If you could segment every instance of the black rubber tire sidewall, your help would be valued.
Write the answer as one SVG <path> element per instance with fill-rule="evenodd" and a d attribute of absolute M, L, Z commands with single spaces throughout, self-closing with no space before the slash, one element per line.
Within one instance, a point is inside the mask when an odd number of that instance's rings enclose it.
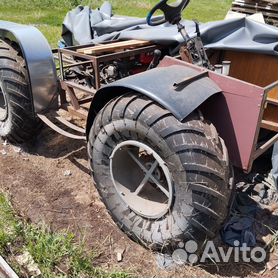
<path fill-rule="evenodd" d="M 185 124 L 179 122 L 166 110 L 144 97 L 131 94 L 117 98 L 108 103 L 97 116 L 89 136 L 88 151 L 94 180 L 101 197 L 113 219 L 122 230 L 135 240 L 140 242 L 145 246 L 154 250 L 162 251 L 177 248 L 179 243 L 192 239 L 198 242 L 202 242 L 208 238 L 212 238 L 221 226 L 227 214 L 230 193 L 229 184 L 230 177 L 228 160 L 225 154 L 226 149 L 224 143 L 218 136 L 215 129 L 212 125 L 204 123 L 197 114 L 190 115 Z M 114 187 L 110 174 L 110 163 L 109 158 L 116 145 L 127 140 L 136 140 L 149 146 L 165 161 L 171 174 L 175 193 L 173 204 L 169 212 L 159 219 L 147 219 L 133 212 L 124 202 Z M 181 162 L 185 155 L 190 160 L 190 152 L 179 152 L 180 145 L 175 146 L 174 138 L 180 140 L 180 133 L 187 134 L 180 127 L 191 127 L 191 123 L 195 124 L 194 131 L 201 129 L 209 137 L 204 139 L 205 146 L 193 146 L 197 148 L 203 148 L 211 154 L 201 151 L 196 153 L 199 158 L 200 163 L 205 165 L 207 161 L 201 161 L 206 158 L 210 160 L 210 167 L 219 170 L 219 180 L 215 177 L 217 171 L 202 176 L 202 181 L 207 180 L 210 184 L 207 193 L 199 189 L 191 189 L 188 184 L 198 180 L 198 176 L 194 168 L 194 163 L 188 166 L 194 170 L 186 171 Z M 161 128 L 166 120 L 171 122 L 168 126 L 169 131 Z M 166 137 L 168 132 L 177 133 L 176 137 Z M 215 153 L 220 157 L 211 159 L 208 157 Z M 202 165 L 199 165 L 198 171 L 202 172 Z M 192 205 L 197 203 L 198 210 Z M 140 108 L 141 102 L 145 109 Z M 134 101 L 133 109 L 129 109 L 132 105 Z M 194 133 L 190 136 L 194 139 Z M 166 136 L 162 138 L 163 132 Z M 136 97 L 139 103 L 136 104 Z M 204 206 L 199 204 L 203 202 Z"/>
<path fill-rule="evenodd" d="M 6 139 L 12 143 L 24 143 L 34 139 L 41 129 L 42 125 L 41 121 L 36 116 L 34 111 L 32 94 L 30 87 L 28 74 L 24 60 L 16 46 L 10 42 L 0 41 L 0 81 L 6 100 L 8 108 L 8 115 L 4 121 L 0 121 L 0 136 L 5 139 Z"/>

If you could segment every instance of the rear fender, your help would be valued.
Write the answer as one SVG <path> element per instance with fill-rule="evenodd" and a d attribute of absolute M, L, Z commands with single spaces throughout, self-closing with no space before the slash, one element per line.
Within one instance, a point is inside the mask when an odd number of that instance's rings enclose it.
<path fill-rule="evenodd" d="M 58 108 L 58 79 L 51 49 L 47 41 L 40 31 L 35 27 L 23 25 L 5 21 L 0 21 L 0 39 L 12 41 L 18 45 L 21 50 L 23 57 L 25 60 L 28 72 L 30 83 L 30 88 L 33 97 L 34 111 L 37 113 L 42 113 L 52 108 Z"/>
<path fill-rule="evenodd" d="M 205 101 L 213 95 L 221 92 L 221 90 L 206 74 L 206 72 L 200 75 L 200 72 L 187 66 L 175 65 L 158 68 L 135 75 L 122 79 L 100 89 L 96 94 L 91 104 L 88 117 L 86 131 L 88 135 L 97 113 L 112 99 L 118 96 L 131 91 L 137 93 L 142 94 L 153 100 L 168 110 L 180 121 L 182 121 Z M 183 82 L 181 81 L 186 81 L 178 86 L 175 84 Z"/>

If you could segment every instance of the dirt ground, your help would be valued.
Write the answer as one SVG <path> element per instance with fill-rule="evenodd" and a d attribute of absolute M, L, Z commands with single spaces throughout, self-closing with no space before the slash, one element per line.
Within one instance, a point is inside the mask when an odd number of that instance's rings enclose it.
<path fill-rule="evenodd" d="M 88 248 L 97 248 L 103 252 L 94 263 L 99 266 L 111 269 L 120 269 L 132 272 L 137 276 L 158 277 L 210 277 L 221 276 L 232 277 L 236 276 L 243 277 L 251 276 L 261 277 L 261 267 L 242 264 L 227 264 L 223 266 L 219 265 L 217 269 L 213 264 L 204 266 L 185 266 L 181 268 L 176 268 L 169 271 L 158 269 L 155 255 L 132 241 L 116 227 L 100 201 L 89 173 L 85 143 L 65 138 L 46 128 L 32 145 L 22 147 L 23 152 L 13 146 L 4 144 L 0 140 L 0 189 L 8 193 L 18 214 L 34 223 L 43 221 L 54 230 L 67 229 L 74 232 L 78 237 L 84 238 Z M 115 249 L 120 247 L 125 249 L 122 262 L 117 263 Z M 266 273 L 265 276 L 272 277 L 273 273 Z"/>

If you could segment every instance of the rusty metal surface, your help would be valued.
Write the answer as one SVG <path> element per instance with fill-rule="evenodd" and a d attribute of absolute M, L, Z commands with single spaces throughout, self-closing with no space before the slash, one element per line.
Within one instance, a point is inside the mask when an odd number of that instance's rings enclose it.
<path fill-rule="evenodd" d="M 92 63 L 93 69 L 94 67 L 95 82 L 94 86 L 97 91 L 102 86 L 100 78 L 100 64 L 106 62 L 111 62 L 120 59 L 136 56 L 141 54 L 146 53 L 152 52 L 161 47 L 154 45 L 149 46 L 145 46 L 112 53 L 100 55 L 90 55 L 77 52 L 78 48 L 84 48 L 84 46 L 74 47 L 67 48 L 63 49 L 54 50 L 53 53 L 58 53 L 60 75 L 62 76 L 62 80 L 64 80 L 64 70 L 71 67 L 88 63 Z M 85 61 L 75 63 L 74 60 L 72 62 L 68 62 L 64 55 L 67 55 L 84 60 L 85 58 Z M 92 45 L 86 45 L 91 47 Z M 81 90 L 83 88 L 78 88 Z"/>
<path fill-rule="evenodd" d="M 76 110 L 80 109 L 80 106 L 74 90 L 73 87 L 66 85 L 68 84 L 64 81 L 61 81 L 61 88 L 68 94 L 70 101 L 72 105 Z"/>
<path fill-rule="evenodd" d="M 90 95 L 94 95 L 96 92 L 96 90 L 92 88 L 87 87 L 71 81 L 64 81 L 62 82 L 68 86 L 66 87 L 69 87 L 75 89 L 76 89 Z"/>
<path fill-rule="evenodd" d="M 258 138 L 258 130 L 261 120 L 263 107 L 266 96 L 264 88 L 229 77 L 217 74 L 215 72 L 209 71 L 209 77 L 222 89 L 223 93 L 212 98 L 202 105 L 202 111 L 206 119 L 210 120 L 216 127 L 220 135 L 224 140 L 228 149 L 230 158 L 234 166 L 241 168 L 248 172 L 252 166 L 254 147 L 256 145 Z M 188 63 L 174 59 L 170 57 L 166 57 L 161 63 L 160 66 L 165 67 L 176 64 L 183 65 L 199 71 L 201 72 L 205 70 Z"/>

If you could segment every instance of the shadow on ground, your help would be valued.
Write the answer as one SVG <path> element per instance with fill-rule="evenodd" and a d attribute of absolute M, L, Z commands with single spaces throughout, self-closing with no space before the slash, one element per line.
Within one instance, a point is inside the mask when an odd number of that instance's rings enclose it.
<path fill-rule="evenodd" d="M 87 174 L 90 175 L 88 164 L 84 164 L 84 161 L 88 161 L 87 149 L 87 145 L 86 141 L 82 140 L 77 140 L 65 137 L 57 133 L 48 127 L 45 127 L 37 138 L 32 142 L 24 146 L 27 152 L 34 155 L 38 155 L 47 158 L 56 159 L 60 160 L 67 159 L 78 168 L 78 169 Z M 79 162 L 82 160 L 83 164 Z"/>
<path fill-rule="evenodd" d="M 231 277 L 235 276 L 246 277 L 262 277 L 260 273 L 263 267 L 262 265 L 247 264 L 242 262 L 236 263 L 232 262 L 225 264 L 209 262 L 204 265 L 191 267 L 191 266 L 176 267 L 170 270 L 162 270 L 157 267 L 156 256 L 139 245 L 133 242 L 116 226 L 103 206 L 93 185 L 89 172 L 86 142 L 66 138 L 45 127 L 36 141 L 24 147 L 24 153 L 13 152 L 13 146 L 5 146 L 7 156 L 0 156 L 0 188 L 10 195 L 13 204 L 20 215 L 33 223 L 45 222 L 54 230 L 69 230 L 73 232 L 81 239 L 85 241 L 87 248 L 96 248 L 101 251 L 101 256 L 96 259 L 95 263 L 100 266 L 129 270 L 139 276 L 180 277 Z M 258 221 L 272 225 L 277 230 L 278 220 L 276 215 L 268 214 L 262 210 Z M 126 249 L 121 263 L 117 261 L 115 251 L 118 247 Z M 217 246 L 228 248 L 219 237 L 215 241 Z M 237 182 L 243 181 L 247 184 L 246 175 L 241 174 L 238 178 Z M 277 277 L 272 274 L 266 273 L 264 277 Z M 71 176 L 64 175 L 65 171 L 71 171 Z M 263 162 L 261 166 L 265 167 L 267 163 Z M 269 162 L 266 168 L 269 169 Z"/>

